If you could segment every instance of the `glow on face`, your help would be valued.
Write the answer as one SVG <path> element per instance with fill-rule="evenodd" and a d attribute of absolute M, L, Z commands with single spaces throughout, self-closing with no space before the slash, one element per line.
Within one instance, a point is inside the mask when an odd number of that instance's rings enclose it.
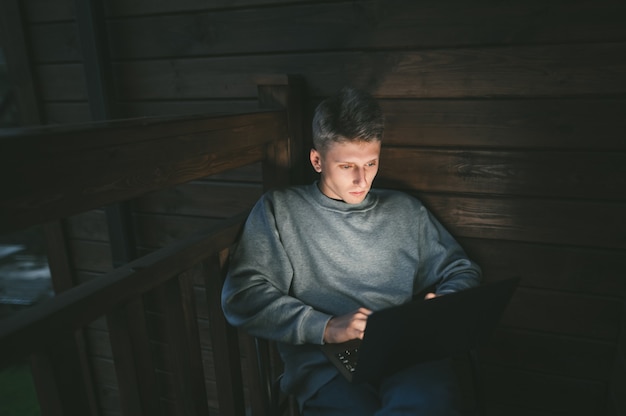
<path fill-rule="evenodd" d="M 356 204 L 362 202 L 367 195 L 378 170 L 381 145 L 380 141 L 365 142 L 357 141 L 355 142 L 333 143 L 321 153 L 312 148 L 310 158 L 314 168 L 321 174 L 319 185 L 323 194 L 330 198 L 343 201 L 350 204 Z"/>

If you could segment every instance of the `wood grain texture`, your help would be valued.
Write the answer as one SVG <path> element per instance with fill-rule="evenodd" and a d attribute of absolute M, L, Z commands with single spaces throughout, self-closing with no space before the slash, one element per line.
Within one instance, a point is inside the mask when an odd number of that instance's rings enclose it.
<path fill-rule="evenodd" d="M 256 93 L 255 78 L 257 74 L 278 73 L 298 73 L 305 78 L 311 94 L 325 97 L 347 84 L 370 90 L 381 98 L 547 97 L 618 96 L 626 91 L 623 74 L 626 68 L 626 42 L 605 42 L 607 43 L 487 47 L 476 47 L 457 49 L 437 49 L 418 51 L 326 52 L 185 59 L 170 59 L 116 62 L 113 69 L 118 98 L 122 100 L 168 100 L 216 98 L 226 99 L 255 97 Z M 45 100 L 85 100 L 85 94 L 80 65 L 76 64 L 41 65 L 39 72 L 42 82 L 42 94 Z"/>
<path fill-rule="evenodd" d="M 553 244 L 558 244 L 623 250 L 626 245 L 625 232 L 626 223 L 623 218 L 623 213 L 626 206 L 622 203 L 549 199 L 502 198 L 437 194 L 420 194 L 419 196 L 430 209 L 455 236 Z"/>
<path fill-rule="evenodd" d="M 534 197 L 611 200 L 626 200 L 626 152 L 607 152 L 507 151 L 485 151 L 469 149 L 455 150 L 441 150 L 396 148 L 386 147 L 381 154 L 381 166 L 377 180 L 379 185 L 402 183 L 404 187 L 426 192 L 473 193 L 491 195 L 504 195 Z"/>
<path fill-rule="evenodd" d="M 500 149 L 553 150 L 626 151 L 626 140 L 621 132 L 626 128 L 626 101 L 622 98 L 585 98 L 573 99 L 552 98 L 548 99 L 486 99 L 482 100 L 444 99 L 422 99 L 380 100 L 385 119 L 385 146 L 434 147 L 453 147 L 477 150 L 481 148 Z"/>
<path fill-rule="evenodd" d="M 485 281 L 490 281 L 507 278 L 520 277 L 522 285 L 529 287 L 564 292 L 601 295 L 614 297 L 626 292 L 626 282 L 621 276 L 621 266 L 624 254 L 619 250 L 596 249 L 566 245 L 540 244 L 498 239 L 461 238 L 460 242 L 471 258 L 477 262 L 483 270 Z"/>

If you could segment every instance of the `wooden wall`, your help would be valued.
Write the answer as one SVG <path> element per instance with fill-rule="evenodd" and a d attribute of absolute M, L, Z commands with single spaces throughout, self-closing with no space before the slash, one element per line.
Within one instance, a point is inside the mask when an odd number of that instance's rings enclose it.
<path fill-rule="evenodd" d="M 621 0 L 497 2 L 381 0 L 377 1 L 215 0 L 104 1 L 116 111 L 124 117 L 151 115 L 250 110 L 258 107 L 255 79 L 266 74 L 302 74 L 309 88 L 309 107 L 347 83 L 365 88 L 381 99 L 388 126 L 379 185 L 415 190 L 484 268 L 487 280 L 519 275 L 523 282 L 491 343 L 481 351 L 490 415 L 626 415 L 626 310 L 624 306 L 626 276 L 621 266 L 626 252 L 626 5 Z M 45 122 L 63 123 L 89 120 L 90 114 L 73 0 L 25 0 L 21 3 Z M 201 226 L 247 208 L 261 193 L 257 166 L 234 177 L 209 178 L 132 202 L 136 239 L 141 253 L 161 246 Z M 67 220 L 72 258 L 80 280 L 92 278 L 112 267 L 104 211 L 94 211 Z M 116 414 L 116 393 L 107 364 L 107 351 L 95 351 L 94 368 L 100 377 L 99 398 L 108 415 Z M 95 326 L 88 336 L 95 347 L 105 328 Z"/>

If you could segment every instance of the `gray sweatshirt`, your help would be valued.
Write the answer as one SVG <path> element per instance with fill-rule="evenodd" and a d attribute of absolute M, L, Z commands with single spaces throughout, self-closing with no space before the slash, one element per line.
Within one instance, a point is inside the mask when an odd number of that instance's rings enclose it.
<path fill-rule="evenodd" d="M 232 258 L 222 295 L 222 306 L 227 319 L 232 325 L 243 328 L 252 335 L 275 340 L 285 365 L 282 387 L 286 391 L 296 394 L 301 404 L 338 373 L 319 349 L 326 325 L 332 316 L 339 316 L 363 307 L 374 311 L 407 302 L 418 292 L 435 285 L 437 294 L 450 293 L 478 285 L 481 278 L 480 268 L 469 259 L 454 239 L 417 199 L 401 192 L 386 190 L 372 190 L 360 204 L 349 204 L 326 197 L 315 184 L 268 192 L 257 202 L 247 221 L 241 238 Z"/>

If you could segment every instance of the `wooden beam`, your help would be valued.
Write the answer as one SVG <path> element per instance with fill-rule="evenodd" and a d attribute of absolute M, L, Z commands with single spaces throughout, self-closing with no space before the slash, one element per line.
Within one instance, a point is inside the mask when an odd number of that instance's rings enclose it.
<path fill-rule="evenodd" d="M 174 391 L 176 398 L 175 406 L 177 410 L 176 414 L 192 416 L 208 416 L 209 413 L 199 336 L 193 288 L 193 277 L 188 271 L 182 273 L 157 288 L 156 293 L 163 312 L 167 334 L 167 342 L 175 385 Z M 218 288 L 217 293 L 222 293 Z"/>
<path fill-rule="evenodd" d="M 262 160 L 264 147 L 277 137 L 286 137 L 284 112 L 267 112 L 221 117 L 199 117 L 190 119 L 141 119 L 131 122 L 105 124 L 96 129 L 46 129 L 38 134 L 6 136 L 0 143 L 0 189 L 4 190 L 0 198 L 0 232 L 7 232 L 125 200 L 153 191 Z"/>

